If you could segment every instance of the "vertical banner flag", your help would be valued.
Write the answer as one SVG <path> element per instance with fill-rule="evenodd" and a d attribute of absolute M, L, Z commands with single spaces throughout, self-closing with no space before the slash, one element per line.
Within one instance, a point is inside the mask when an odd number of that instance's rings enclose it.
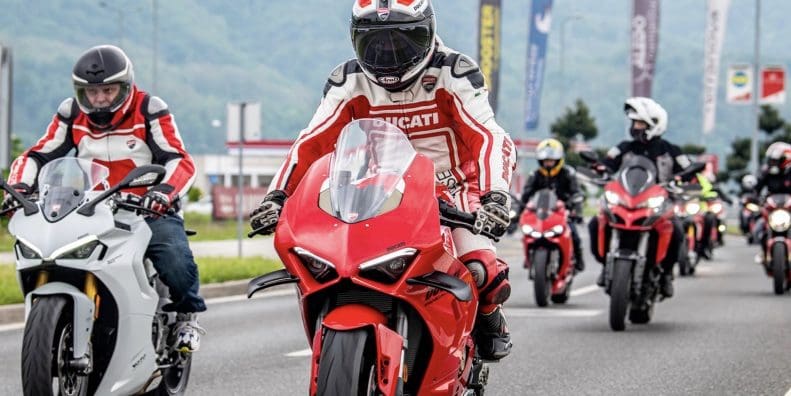
<path fill-rule="evenodd" d="M 633 13 L 631 19 L 631 68 L 632 96 L 651 97 L 651 90 L 658 47 L 659 9 L 659 0 L 633 0 Z"/>
<path fill-rule="evenodd" d="M 781 66 L 766 66 L 761 71 L 761 89 L 759 98 L 761 104 L 784 104 L 786 99 L 785 84 L 785 69 Z"/>
<path fill-rule="evenodd" d="M 531 5 L 529 38 L 528 43 L 528 49 L 526 79 L 526 129 L 533 130 L 538 127 L 540 104 L 540 96 L 545 63 L 547 37 L 551 26 L 551 10 L 552 0 L 532 0 Z"/>
<path fill-rule="evenodd" d="M 12 112 L 12 93 L 13 95 L 12 84 L 13 80 L 12 75 L 12 57 L 11 48 L 0 45 L 0 168 L 8 169 L 13 158 L 11 158 L 11 140 Z"/>
<path fill-rule="evenodd" d="M 729 104 L 748 105 L 752 103 L 753 75 L 752 66 L 748 64 L 740 64 L 736 65 L 730 65 L 727 72 L 726 100 Z"/>
<path fill-rule="evenodd" d="M 478 62 L 489 90 L 489 102 L 496 113 L 499 85 L 501 35 L 501 0 L 481 0 L 479 11 L 478 50 Z"/>
<path fill-rule="evenodd" d="M 730 0 L 707 0 L 707 7 L 704 44 L 703 101 L 703 123 L 702 130 L 703 134 L 710 134 L 713 130 L 715 125 L 717 93 L 720 59 L 724 36 Z"/>

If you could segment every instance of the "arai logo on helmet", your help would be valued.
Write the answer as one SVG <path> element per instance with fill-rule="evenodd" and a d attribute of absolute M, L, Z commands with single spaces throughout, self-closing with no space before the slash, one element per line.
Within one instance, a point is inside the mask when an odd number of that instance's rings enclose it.
<path fill-rule="evenodd" d="M 400 77 L 396 76 L 381 76 L 383 77 L 378 77 L 378 81 L 383 84 L 388 85 L 397 83 L 400 81 Z"/>

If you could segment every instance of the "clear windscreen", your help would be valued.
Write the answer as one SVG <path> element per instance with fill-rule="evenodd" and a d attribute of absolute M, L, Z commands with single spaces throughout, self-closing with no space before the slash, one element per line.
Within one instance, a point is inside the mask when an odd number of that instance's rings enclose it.
<path fill-rule="evenodd" d="M 106 166 L 87 160 L 74 157 L 64 157 L 49 162 L 39 171 L 38 182 L 39 194 L 42 210 L 49 221 L 57 221 L 73 210 L 82 202 L 87 191 L 91 191 L 109 176 L 109 170 Z"/>
<path fill-rule="evenodd" d="M 557 205 L 557 197 L 555 193 L 552 189 L 542 189 L 535 193 L 528 203 L 528 209 L 536 212 L 537 217 L 542 220 L 548 218 L 550 214 L 554 211 Z"/>
<path fill-rule="evenodd" d="M 635 155 L 628 158 L 623 161 L 618 177 L 621 183 L 632 196 L 636 195 L 644 191 L 649 187 L 657 182 L 657 170 L 655 164 L 649 159 L 645 157 Z"/>
<path fill-rule="evenodd" d="M 370 218 L 376 215 L 382 206 L 393 193 L 416 154 L 405 133 L 393 125 L 381 120 L 369 119 L 358 119 L 346 125 L 339 136 L 332 159 L 330 175 L 330 197 L 333 214 L 339 219 L 347 223 L 356 223 Z"/>

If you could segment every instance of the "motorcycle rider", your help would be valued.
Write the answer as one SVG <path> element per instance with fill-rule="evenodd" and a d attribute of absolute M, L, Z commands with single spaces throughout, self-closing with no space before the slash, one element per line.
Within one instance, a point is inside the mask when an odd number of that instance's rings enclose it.
<path fill-rule="evenodd" d="M 658 173 L 658 182 L 670 181 L 674 174 L 690 167 L 692 163 L 679 147 L 661 138 L 667 127 L 668 117 L 666 110 L 653 99 L 645 97 L 633 97 L 627 99 L 624 104 L 625 115 L 631 122 L 629 131 L 632 139 L 624 141 L 609 150 L 600 164 L 593 165 L 598 172 L 612 172 L 619 169 L 625 156 L 632 155 L 639 155 L 647 157 L 655 163 Z M 661 264 L 663 272 L 660 278 L 660 293 L 667 298 L 673 296 L 673 267 L 680 257 L 680 248 L 684 234 L 682 225 L 678 218 L 672 217 L 673 230 L 667 254 Z M 589 223 L 589 229 L 591 238 L 590 245 L 594 256 L 600 263 L 604 264 L 604 257 L 599 256 L 598 252 L 599 220 L 595 215 Z M 604 265 L 597 281 L 598 286 L 604 286 Z"/>
<path fill-rule="evenodd" d="M 791 144 L 781 141 L 772 143 L 767 149 L 766 154 L 766 165 L 762 168 L 762 172 L 755 186 L 755 193 L 761 197 L 765 188 L 768 195 L 777 194 L 791 194 Z M 768 258 L 766 242 L 768 235 L 764 218 L 760 217 L 756 222 L 756 239 L 760 241 L 763 252 L 763 256 L 756 259 L 760 261 L 765 265 L 768 264 Z"/>
<path fill-rule="evenodd" d="M 177 312 L 178 323 L 175 332 L 174 347 L 183 352 L 193 352 L 199 350 L 200 336 L 205 331 L 197 324 L 197 312 L 206 311 L 205 302 L 199 294 L 198 269 L 187 241 L 183 220 L 177 213 L 180 205 L 180 197 L 184 196 L 194 180 L 195 169 L 191 156 L 187 153 L 172 115 L 164 101 L 141 90 L 135 85 L 132 62 L 120 48 L 109 45 L 101 45 L 89 49 L 80 56 L 73 68 L 72 79 L 75 95 L 62 102 L 42 138 L 12 163 L 8 183 L 25 192 L 35 191 L 38 172 L 48 162 L 67 155 L 74 150 L 75 156 L 109 167 L 108 183 L 115 186 L 136 166 L 155 163 L 165 166 L 167 173 L 162 183 L 148 189 L 136 188 L 124 191 L 141 196 L 143 206 L 161 215 L 146 218 L 152 234 L 146 254 L 152 261 L 161 279 L 169 288 L 173 302 L 165 306 L 164 310 Z M 6 194 L 2 207 L 9 208 L 16 204 L 11 194 Z"/>
<path fill-rule="evenodd" d="M 539 167 L 530 177 L 524 186 L 521 201 L 524 206 L 536 192 L 542 189 L 550 188 L 554 190 L 558 198 L 563 201 L 570 212 L 568 226 L 571 232 L 575 259 L 575 269 L 579 272 L 583 271 L 585 267 L 583 259 L 582 246 L 575 224 L 582 221 L 582 202 L 584 198 L 576 177 L 576 172 L 572 167 L 564 165 L 564 149 L 562 143 L 555 139 L 550 138 L 541 141 L 536 148 L 536 155 Z"/>
<path fill-rule="evenodd" d="M 475 333 L 480 355 L 486 360 L 497 360 L 509 354 L 511 347 L 510 336 L 501 306 L 510 295 L 507 264 L 497 258 L 494 243 L 478 233 L 487 229 L 498 235 L 504 234 L 509 223 L 509 186 L 515 163 L 515 151 L 510 137 L 495 121 L 481 71 L 472 59 L 445 46 L 437 36 L 434 12 L 430 1 L 411 0 L 354 0 L 350 30 L 356 57 L 340 65 L 330 74 L 318 109 L 307 127 L 300 134 L 270 186 L 270 191 L 260 205 L 251 215 L 251 227 L 263 233 L 273 233 L 285 200 L 294 190 L 311 164 L 324 154 L 330 153 L 343 127 L 354 118 L 378 118 L 395 125 L 407 133 L 416 150 L 432 159 L 435 165 L 437 183 L 444 187 L 461 210 L 483 214 L 475 226 L 475 233 L 459 228 L 452 232 L 460 260 L 471 270 L 480 292 L 480 304 Z"/>
<path fill-rule="evenodd" d="M 758 181 L 756 177 L 749 173 L 741 178 L 739 196 L 741 199 L 743 208 L 748 201 L 748 199 L 755 196 L 755 187 Z M 750 232 L 751 217 L 744 214 L 743 209 L 739 217 L 740 223 L 740 229 L 744 235 L 748 235 Z"/>

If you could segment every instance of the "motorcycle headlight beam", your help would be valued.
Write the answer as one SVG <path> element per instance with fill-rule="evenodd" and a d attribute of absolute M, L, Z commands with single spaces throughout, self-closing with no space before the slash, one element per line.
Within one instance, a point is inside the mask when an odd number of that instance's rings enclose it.
<path fill-rule="evenodd" d="M 21 256 L 26 259 L 41 259 L 42 255 L 41 251 L 30 242 L 18 236 L 16 246 L 17 244 L 18 251 Z"/>
<path fill-rule="evenodd" d="M 685 205 L 685 210 L 688 215 L 692 216 L 697 214 L 700 210 L 700 204 L 696 202 L 690 202 Z"/>
<path fill-rule="evenodd" d="M 91 256 L 96 248 L 103 245 L 98 241 L 98 237 L 95 235 L 88 235 L 73 242 L 59 248 L 54 251 L 45 261 L 54 261 L 58 259 L 85 259 Z"/>
<path fill-rule="evenodd" d="M 768 224 L 774 231 L 779 232 L 783 232 L 788 230 L 791 226 L 791 214 L 786 210 L 782 209 L 778 209 L 770 213 L 768 220 Z"/>

